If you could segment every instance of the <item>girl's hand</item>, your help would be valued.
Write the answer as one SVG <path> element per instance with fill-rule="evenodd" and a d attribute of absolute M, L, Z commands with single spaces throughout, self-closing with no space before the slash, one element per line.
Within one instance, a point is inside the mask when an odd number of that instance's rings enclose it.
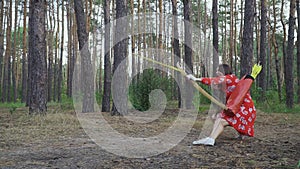
<path fill-rule="evenodd" d="M 196 81 L 197 79 L 194 75 L 190 74 L 189 74 L 185 77 L 189 80 L 191 80 Z"/>

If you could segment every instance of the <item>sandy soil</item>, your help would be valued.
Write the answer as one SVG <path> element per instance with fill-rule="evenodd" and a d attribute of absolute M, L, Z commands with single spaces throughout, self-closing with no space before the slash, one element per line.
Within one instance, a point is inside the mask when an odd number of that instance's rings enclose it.
<path fill-rule="evenodd" d="M 15 133 L 7 133 L 13 131 L 8 129 L 12 126 L 2 122 L 9 116 L 0 115 L 0 168 L 6 169 L 23 168 L 82 168 L 151 168 L 155 169 L 160 168 L 260 168 L 297 168 L 300 158 L 300 114 L 292 114 L 266 113 L 258 112 L 255 129 L 256 129 L 256 137 L 241 140 L 235 138 L 236 132 L 231 128 L 226 128 L 224 132 L 217 140 L 215 146 L 192 146 L 192 141 L 198 139 L 206 113 L 199 113 L 197 120 L 192 129 L 189 133 L 180 143 L 170 150 L 161 154 L 155 156 L 143 158 L 128 158 L 115 155 L 102 149 L 90 139 L 80 127 L 65 134 L 62 132 L 63 136 L 58 133 L 54 136 L 48 137 L 41 137 L 38 139 L 30 140 L 26 131 L 18 133 L 18 136 L 29 139 L 19 142 L 11 138 L 5 138 L 9 136 L 13 137 Z M 113 125 L 115 129 L 125 134 L 138 133 L 153 135 L 161 131 L 161 126 L 166 127 L 177 117 L 173 110 L 168 110 L 157 124 L 149 127 L 132 125 L 123 118 L 109 115 L 104 113 L 105 119 Z M 118 125 L 127 125 L 126 129 Z M 32 124 L 27 124 L 26 128 Z"/>

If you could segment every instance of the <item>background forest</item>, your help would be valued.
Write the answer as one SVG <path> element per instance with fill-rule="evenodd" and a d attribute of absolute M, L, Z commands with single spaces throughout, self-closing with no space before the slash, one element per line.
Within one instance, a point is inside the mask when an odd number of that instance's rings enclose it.
<path fill-rule="evenodd" d="M 300 42 L 300 0 L 149 0 L 0 0 L 0 168 L 147 168 L 300 168 Z M 181 60 L 187 71 L 198 77 L 213 77 L 219 63 L 228 63 L 239 78 L 251 72 L 253 64 L 260 62 L 263 66 L 262 71 L 251 86 L 251 93 L 257 109 L 255 124 L 255 137 L 240 138 L 234 129 L 227 127 L 217 140 L 215 146 L 193 146 L 193 141 L 209 134 L 214 126 L 214 113 L 218 111 L 204 95 L 190 90 L 180 90 L 182 86 L 192 89 L 184 76 L 170 68 Z M 198 84 L 213 96 L 218 96 L 213 87 Z M 192 104 L 199 106 L 198 111 L 191 111 Z M 161 62 L 163 66 L 153 62 Z M 158 107 L 152 107 L 153 102 Z"/>
<path fill-rule="evenodd" d="M 240 77 L 250 72 L 253 64 L 259 62 L 263 65 L 263 69 L 251 91 L 258 107 L 264 111 L 279 112 L 298 112 L 300 105 L 300 45 L 297 41 L 300 37 L 300 15 L 299 0 L 226 0 L 222 1 L 214 0 L 204 0 L 200 1 L 180 0 L 126 0 L 122 1 L 112 0 L 86 0 L 82 1 L 66 0 L 41 0 L 37 1 L 23 0 L 6 0 L 0 2 L 0 88 L 1 102 L 12 107 L 29 106 L 29 113 L 46 113 L 48 103 L 70 103 L 72 99 L 72 84 L 74 68 L 76 61 L 81 54 L 82 71 L 86 71 L 93 66 L 97 70 L 94 84 L 89 83 L 88 77 L 83 77 L 84 86 L 89 86 L 82 89 L 84 94 L 95 96 L 96 100 L 102 107 L 103 112 L 119 113 L 113 104 L 111 97 L 111 79 L 114 72 L 123 59 L 128 59 L 131 63 L 131 73 L 140 72 L 142 65 L 142 58 L 132 57 L 142 49 L 155 48 L 172 53 L 182 58 L 196 76 L 209 76 L 209 70 L 214 70 L 220 62 L 231 64 L 234 73 Z M 148 98 L 149 92 L 158 87 L 164 86 L 168 99 L 176 100 L 178 96 L 176 86 L 168 73 L 148 70 L 134 78 L 134 83 L 130 87 L 129 96 L 135 107 L 140 110 L 148 109 L 148 101 L 140 98 Z M 166 25 L 164 15 L 157 15 L 156 23 L 152 23 L 152 29 L 158 34 L 144 34 L 131 36 L 119 42 L 113 46 L 110 46 L 115 39 L 126 30 L 117 23 L 108 28 L 104 26 L 118 18 L 132 14 L 136 15 L 142 13 L 157 13 L 175 15 L 171 28 Z M 215 51 L 212 56 L 213 62 L 207 61 L 205 49 L 197 54 L 184 44 L 193 40 L 193 35 L 187 26 L 178 25 L 176 18 L 187 20 L 203 32 L 203 38 L 211 41 Z M 82 112 L 93 112 L 94 97 L 88 97 L 83 103 Z M 162 31 L 183 37 L 181 39 L 163 37 Z M 87 42 L 90 42 L 87 54 L 81 52 Z M 145 53 L 144 57 L 152 57 L 150 53 Z M 177 61 L 170 58 L 172 66 Z M 89 93 L 93 88 L 97 89 L 95 93 Z"/>

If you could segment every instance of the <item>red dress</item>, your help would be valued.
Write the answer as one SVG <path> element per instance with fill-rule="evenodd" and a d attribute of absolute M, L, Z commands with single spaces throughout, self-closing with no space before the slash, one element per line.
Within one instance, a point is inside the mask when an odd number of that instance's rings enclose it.
<path fill-rule="evenodd" d="M 243 135 L 247 135 L 253 137 L 254 135 L 254 122 L 256 118 L 256 110 L 254 106 L 254 104 L 249 92 L 246 95 L 242 104 L 239 111 L 233 116 L 232 117 L 227 115 L 222 111 L 220 116 L 224 119 L 241 134 Z M 232 75 L 227 75 L 218 77 L 210 78 L 201 78 L 200 82 L 207 85 L 217 85 L 226 84 L 224 89 L 223 89 L 226 94 L 226 102 L 228 97 L 232 94 L 232 92 L 235 88 L 239 80 L 235 75 L 231 74 Z"/>

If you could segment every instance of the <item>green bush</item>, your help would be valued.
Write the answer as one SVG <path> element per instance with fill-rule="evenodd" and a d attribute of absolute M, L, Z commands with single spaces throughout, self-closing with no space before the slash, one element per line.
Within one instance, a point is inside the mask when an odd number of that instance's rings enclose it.
<path fill-rule="evenodd" d="M 162 72 L 158 70 L 148 69 L 147 69 L 137 76 L 133 78 L 132 82 L 129 87 L 129 99 L 132 104 L 134 108 L 140 111 L 145 111 L 149 109 L 150 107 L 149 95 L 152 91 L 156 89 L 160 89 L 163 91 L 169 101 L 172 97 L 172 87 L 174 82 L 175 81 L 167 76 L 162 76 Z"/>

